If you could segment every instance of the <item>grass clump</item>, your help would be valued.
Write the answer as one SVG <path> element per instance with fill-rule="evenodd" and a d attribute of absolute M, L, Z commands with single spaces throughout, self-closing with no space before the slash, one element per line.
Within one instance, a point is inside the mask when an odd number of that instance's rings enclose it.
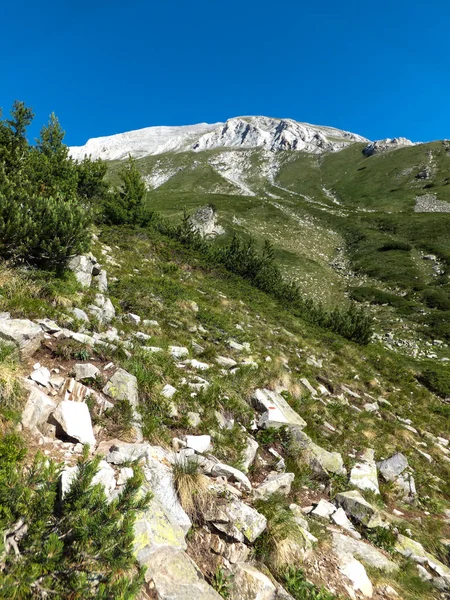
<path fill-rule="evenodd" d="M 308 581 L 305 576 L 304 571 L 300 568 L 292 566 L 287 568 L 282 574 L 280 578 L 282 584 L 288 592 L 292 595 L 295 600 L 337 600 L 337 597 L 328 591 L 324 587 L 319 588 L 314 584 Z"/>
<path fill-rule="evenodd" d="M 211 492 L 209 488 L 209 481 L 208 477 L 201 473 L 198 461 L 195 457 L 187 457 L 176 461 L 173 467 L 173 474 L 175 486 L 180 502 L 184 510 L 194 523 L 202 523 L 204 514 L 211 498 Z"/>
<path fill-rule="evenodd" d="M 419 381 L 434 393 L 443 398 L 450 397 L 450 371 L 441 366 L 435 366 L 430 364 L 421 374 L 419 377 Z"/>

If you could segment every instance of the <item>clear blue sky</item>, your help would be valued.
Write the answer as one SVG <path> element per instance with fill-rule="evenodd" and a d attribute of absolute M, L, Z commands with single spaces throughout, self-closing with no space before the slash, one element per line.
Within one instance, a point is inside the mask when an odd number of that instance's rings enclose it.
<path fill-rule="evenodd" d="M 341 127 L 374 139 L 403 135 L 417 141 L 450 137 L 450 0 L 310 0 L 229 0 L 220 2 L 216 0 L 57 0 L 24 0 L 19 3 L 5 0 L 0 8 L 2 31 L 0 39 L 0 106 L 8 110 L 14 99 L 22 99 L 36 110 L 36 125 L 30 133 L 35 136 L 51 111 L 55 111 L 67 132 L 66 141 L 69 145 L 82 144 L 89 138 L 154 125 L 173 125 L 221 121 L 236 115 L 261 114 Z"/>

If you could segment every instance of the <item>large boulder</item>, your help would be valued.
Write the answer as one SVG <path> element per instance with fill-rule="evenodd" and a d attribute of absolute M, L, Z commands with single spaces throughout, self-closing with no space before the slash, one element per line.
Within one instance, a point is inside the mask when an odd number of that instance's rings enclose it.
<path fill-rule="evenodd" d="M 232 570 L 232 583 L 229 596 L 230 600 L 275 600 L 277 595 L 276 587 L 268 577 L 251 564 L 245 563 L 237 563 Z"/>
<path fill-rule="evenodd" d="M 379 472 L 384 480 L 393 483 L 405 501 L 413 501 L 416 495 L 416 489 L 415 482 L 408 464 L 407 458 L 402 453 L 397 453 L 392 456 L 378 463 Z"/>
<path fill-rule="evenodd" d="M 307 425 L 303 418 L 295 412 L 281 395 L 271 390 L 265 389 L 256 389 L 251 399 L 253 407 L 262 414 L 257 425 L 262 428 L 275 427 L 280 427 L 284 425 L 295 425 L 302 429 Z"/>
<path fill-rule="evenodd" d="M 38 350 L 44 337 L 44 333 L 41 326 L 27 319 L 0 319 L 0 338 L 7 342 L 12 343 L 18 348 L 22 358 L 29 358 Z"/>
<path fill-rule="evenodd" d="M 57 407 L 53 414 L 54 418 L 61 428 L 66 437 L 72 438 L 84 444 L 88 444 L 93 446 L 97 443 L 93 432 L 91 419 L 88 407 L 84 402 L 76 402 L 68 400 L 63 400 Z"/>
<path fill-rule="evenodd" d="M 29 390 L 29 394 L 28 399 L 23 410 L 21 419 L 23 427 L 29 429 L 34 429 L 44 424 L 56 408 L 56 403 L 48 396 L 40 390 L 33 386 L 27 386 Z"/>
<path fill-rule="evenodd" d="M 344 509 L 345 513 L 355 522 L 368 528 L 383 527 L 385 524 L 380 512 L 365 500 L 357 490 L 351 490 L 353 491 L 343 492 L 336 495 L 335 500 L 336 504 Z"/>
<path fill-rule="evenodd" d="M 332 532 L 332 546 L 333 550 L 338 557 L 348 556 L 359 560 L 368 566 L 378 570 L 381 570 L 387 573 L 391 573 L 398 570 L 398 565 L 390 559 L 385 556 L 381 551 L 370 545 L 362 541 L 357 540 L 337 532 Z"/>

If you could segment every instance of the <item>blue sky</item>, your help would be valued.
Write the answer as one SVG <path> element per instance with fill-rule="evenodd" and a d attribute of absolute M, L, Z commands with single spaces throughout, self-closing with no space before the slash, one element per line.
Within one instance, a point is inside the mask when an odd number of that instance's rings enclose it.
<path fill-rule="evenodd" d="M 374 2 L 347 0 L 278 0 L 274 3 L 267 0 L 129 0 L 27 1 L 1 3 L 2 34 L 0 40 L 0 105 L 7 111 L 16 97 L 35 108 L 36 124 L 29 133 L 33 138 L 51 111 L 55 111 L 67 132 L 66 141 L 69 145 L 82 144 L 89 138 L 154 125 L 174 125 L 221 121 L 236 115 L 261 114 L 344 128 L 374 139 L 403 135 L 417 141 L 450 137 L 450 3 L 446 0 L 378 0 Z"/>

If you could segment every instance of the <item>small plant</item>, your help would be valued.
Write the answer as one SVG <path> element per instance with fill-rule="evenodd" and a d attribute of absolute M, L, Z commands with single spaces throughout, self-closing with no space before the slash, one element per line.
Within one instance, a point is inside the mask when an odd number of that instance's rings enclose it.
<path fill-rule="evenodd" d="M 292 595 L 295 600 L 337 600 L 337 598 L 323 587 L 319 588 L 315 585 L 307 580 L 302 569 L 295 567 L 288 567 L 281 576 L 281 582 L 287 591 Z"/>
<path fill-rule="evenodd" d="M 269 446 L 276 443 L 285 443 L 288 435 L 287 428 L 283 426 L 279 428 L 270 427 L 263 429 L 258 430 L 256 437 L 258 442 L 263 446 Z"/>
<path fill-rule="evenodd" d="M 394 531 L 390 528 L 377 527 L 367 531 L 366 536 L 369 541 L 375 545 L 390 553 L 394 552 L 397 537 Z"/>
<path fill-rule="evenodd" d="M 213 578 L 211 582 L 212 587 L 217 591 L 222 598 L 229 598 L 230 578 L 231 577 L 227 576 L 221 568 L 218 568 L 215 573 Z"/>
<path fill-rule="evenodd" d="M 76 341 L 72 339 L 65 339 L 59 342 L 54 352 L 55 356 L 64 360 L 69 360 L 74 359 L 84 361 L 89 360 L 91 356 L 91 351 L 86 345 Z"/>
<path fill-rule="evenodd" d="M 201 523 L 203 519 L 203 515 L 209 502 L 211 495 L 208 478 L 200 472 L 200 468 L 197 459 L 188 457 L 177 461 L 173 467 L 173 473 L 176 490 L 182 506 L 194 523 Z"/>

